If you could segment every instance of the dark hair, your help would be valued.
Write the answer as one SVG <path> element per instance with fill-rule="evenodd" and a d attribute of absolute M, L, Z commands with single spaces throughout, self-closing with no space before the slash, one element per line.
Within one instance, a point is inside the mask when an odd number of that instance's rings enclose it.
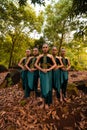
<path fill-rule="evenodd" d="M 65 52 L 65 48 L 61 48 L 61 52 L 63 49 Z"/>
<path fill-rule="evenodd" d="M 38 47 L 33 47 L 34 50 L 35 48 L 38 49 Z"/>
<path fill-rule="evenodd" d="M 53 47 L 57 48 L 57 46 L 53 46 L 52 48 L 55 48 Z"/>
<path fill-rule="evenodd" d="M 26 51 L 30 51 L 30 49 L 26 49 Z"/>
<path fill-rule="evenodd" d="M 45 43 L 41 46 L 43 47 L 45 45 L 50 46 L 46 43 Z"/>

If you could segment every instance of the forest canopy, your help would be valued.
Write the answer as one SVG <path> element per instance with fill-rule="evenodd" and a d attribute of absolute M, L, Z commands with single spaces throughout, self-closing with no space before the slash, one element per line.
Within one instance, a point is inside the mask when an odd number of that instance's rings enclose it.
<path fill-rule="evenodd" d="M 73 15 L 77 15 L 81 13 L 82 14 L 83 13 L 87 13 L 87 0 L 72 0 L 72 13 Z M 29 0 L 32 2 L 30 3 L 36 4 L 34 3 L 41 4 L 45 5 L 45 0 Z M 19 2 L 20 6 L 25 5 L 26 5 L 27 0 L 19 0 Z M 50 0 L 48 0 L 48 1 L 49 1 Z"/>
<path fill-rule="evenodd" d="M 38 9 L 40 7 L 44 7 L 44 10 L 39 10 L 38 14 L 35 9 L 36 5 L 32 6 L 32 3 L 28 3 L 27 0 L 20 0 L 24 6 L 19 6 L 18 4 L 18 0 L 0 0 L 0 47 L 0 64 L 4 64 L 5 66 L 10 67 L 16 65 L 17 65 L 18 61 L 24 56 L 25 56 L 25 52 L 26 48 L 31 48 L 31 49 L 35 46 L 39 47 L 38 48 L 41 53 L 41 48 L 43 43 L 46 41 L 50 46 L 50 51 L 51 53 L 51 48 L 53 45 L 57 46 L 59 53 L 57 54 L 60 54 L 60 49 L 61 47 L 65 47 L 67 51 L 67 55 L 68 57 L 69 55 L 72 66 L 72 68 L 77 69 L 87 69 L 87 56 L 86 58 L 87 52 L 87 19 L 86 8 L 84 8 L 84 11 L 82 11 L 78 10 L 80 6 L 82 7 L 85 3 L 85 7 L 87 3 L 87 2 L 83 0 L 83 4 L 80 0 L 78 1 L 82 3 L 74 2 L 78 0 L 66 0 L 52 1 L 48 4 L 44 6 L 42 5 L 38 5 Z M 36 2 L 37 4 L 37 0 L 35 1 L 32 0 L 33 4 Z M 74 13 L 76 12 L 77 9 L 79 13 Z M 38 2 L 44 2 L 39 0 Z"/>
<path fill-rule="evenodd" d="M 72 9 L 72 13 L 73 15 L 77 15 L 85 13 L 86 15 L 87 11 L 87 0 L 73 0 Z"/>
<path fill-rule="evenodd" d="M 36 4 L 36 3 L 41 5 L 42 3 L 44 5 L 45 4 L 45 0 L 30 0 L 32 2 L 30 3 Z M 21 5 L 19 6 L 26 5 L 26 3 L 28 0 L 19 0 L 19 5 Z"/>

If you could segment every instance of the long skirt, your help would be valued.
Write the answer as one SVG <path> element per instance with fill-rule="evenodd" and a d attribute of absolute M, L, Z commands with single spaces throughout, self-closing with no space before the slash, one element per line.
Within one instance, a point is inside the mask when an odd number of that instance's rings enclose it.
<path fill-rule="evenodd" d="M 60 69 L 56 69 L 58 70 L 53 70 L 53 84 L 56 90 L 60 93 L 60 89 L 61 83 L 60 79 L 61 77 L 60 73 Z"/>
<path fill-rule="evenodd" d="M 28 82 L 28 86 L 30 90 L 31 91 L 35 91 L 36 95 L 37 94 L 38 80 L 39 76 L 39 72 L 40 71 L 36 70 L 33 72 L 28 71 L 27 76 Z"/>
<path fill-rule="evenodd" d="M 60 98 L 60 93 L 61 83 L 61 79 L 60 81 L 61 77 L 61 73 L 60 69 L 56 69 L 58 70 L 53 70 L 53 86 L 56 91 L 56 94 L 57 98 Z"/>
<path fill-rule="evenodd" d="M 29 97 L 29 91 L 28 82 L 27 75 L 28 71 L 26 70 L 22 70 L 21 74 L 22 82 L 23 86 L 22 84 L 24 91 L 24 96 L 25 98 Z"/>
<path fill-rule="evenodd" d="M 44 73 L 40 71 L 40 80 L 41 94 L 44 99 L 45 99 L 45 103 L 49 105 L 52 103 L 52 71 L 50 71 L 46 73 Z"/>
<path fill-rule="evenodd" d="M 61 86 L 62 92 L 64 95 L 65 98 L 66 96 L 66 92 L 68 80 L 68 71 L 65 71 L 61 70 Z"/>
<path fill-rule="evenodd" d="M 23 89 L 24 91 L 27 81 L 27 70 L 22 70 L 21 72 L 21 76 Z"/>

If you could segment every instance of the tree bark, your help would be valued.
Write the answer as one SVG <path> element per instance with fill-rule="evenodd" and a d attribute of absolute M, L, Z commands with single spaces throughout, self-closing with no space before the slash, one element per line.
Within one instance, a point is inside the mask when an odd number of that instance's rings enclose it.
<path fill-rule="evenodd" d="M 60 55 L 60 51 L 62 46 L 64 34 L 63 32 L 60 40 L 60 43 L 58 53 L 58 57 Z"/>
<path fill-rule="evenodd" d="M 61 35 L 62 33 L 59 46 L 58 55 L 59 57 L 60 53 L 60 52 L 62 45 L 64 37 L 65 30 L 64 32 L 65 29 L 66 19 L 63 23 L 62 31 Z"/>
<path fill-rule="evenodd" d="M 15 43 L 14 36 L 12 36 L 12 47 L 10 51 L 10 53 L 9 64 L 8 68 L 10 68 L 12 63 L 12 59 L 14 50 Z"/>

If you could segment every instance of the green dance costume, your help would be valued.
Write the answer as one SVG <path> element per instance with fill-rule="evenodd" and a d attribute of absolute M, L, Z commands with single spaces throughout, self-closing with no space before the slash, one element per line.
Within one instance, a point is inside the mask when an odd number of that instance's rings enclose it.
<path fill-rule="evenodd" d="M 38 96 L 37 93 L 38 95 L 37 88 L 38 84 L 39 72 L 40 71 L 36 70 L 32 72 L 28 71 L 27 74 L 28 81 L 29 93 L 32 91 L 35 91 L 36 95 L 37 96 Z M 35 68 L 34 64 L 35 64 L 37 58 L 36 57 L 32 57 L 29 62 L 28 65 L 29 68 Z"/>
<path fill-rule="evenodd" d="M 55 70 L 53 70 L 53 76 L 52 74 L 53 78 L 53 86 L 55 89 L 57 93 L 57 97 L 60 97 L 60 93 L 61 81 L 60 82 L 61 74 L 61 70 L 59 69 Z M 59 64 L 60 66 L 61 64 L 58 58 L 54 57 L 54 58 L 58 67 Z"/>
<path fill-rule="evenodd" d="M 65 98 L 66 96 L 66 92 L 68 80 L 68 71 L 62 70 L 61 68 L 61 86 L 62 92 L 64 96 Z M 68 59 L 64 57 L 61 58 L 63 59 L 61 59 L 64 66 L 67 67 L 68 63 Z"/>
<path fill-rule="evenodd" d="M 45 100 L 45 103 L 49 105 L 52 103 L 52 71 L 47 72 L 45 73 L 41 71 L 40 72 L 40 80 L 41 92 L 42 96 Z M 49 57 L 45 55 L 41 57 L 39 61 L 40 65 L 40 67 L 45 69 L 50 68 L 53 64 L 53 63 L 50 57 Z"/>
<path fill-rule="evenodd" d="M 22 70 L 21 73 L 22 82 L 23 86 L 22 84 L 23 87 L 23 91 L 25 88 L 26 84 L 26 80 L 27 70 Z M 26 64 L 27 59 L 26 57 L 25 60 L 24 58 L 22 62 L 23 66 Z"/>
<path fill-rule="evenodd" d="M 29 97 L 29 90 L 28 86 L 27 73 L 29 71 L 25 70 L 22 70 L 21 73 L 22 82 L 23 86 L 22 84 L 24 92 L 24 96 L 25 98 Z M 25 60 L 24 58 L 22 62 L 23 66 L 26 64 L 27 59 L 26 57 Z"/>

